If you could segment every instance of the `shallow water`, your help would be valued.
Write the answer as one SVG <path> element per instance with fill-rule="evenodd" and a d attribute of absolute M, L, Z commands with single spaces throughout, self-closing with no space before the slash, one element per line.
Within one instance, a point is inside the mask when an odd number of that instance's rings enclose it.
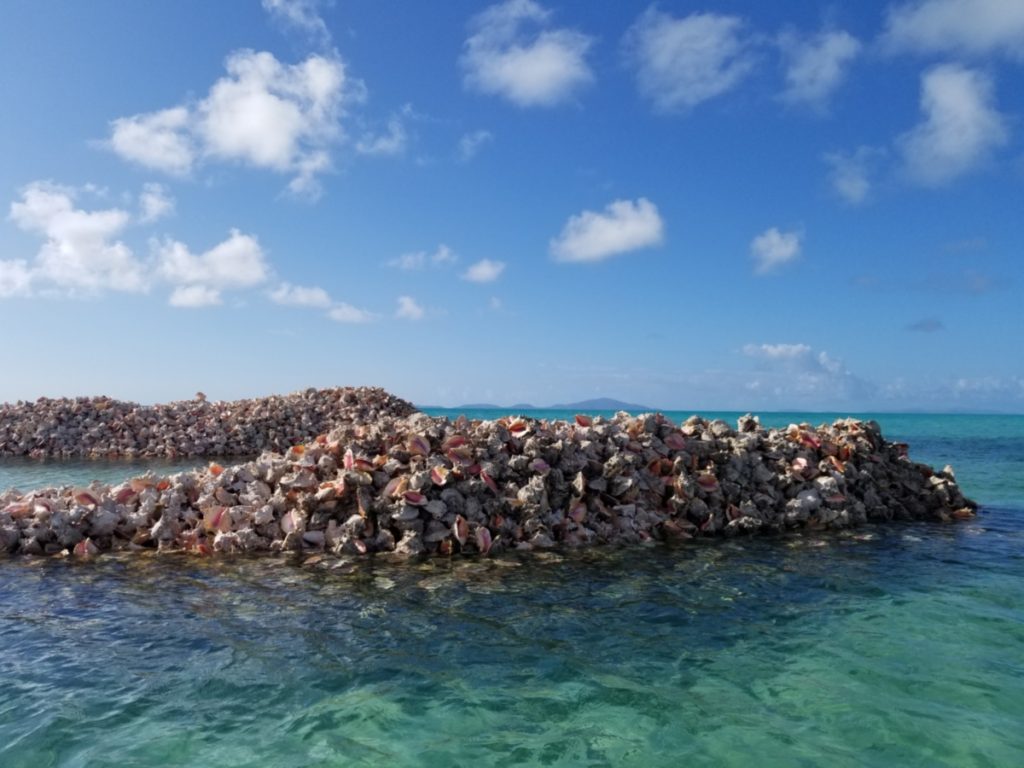
<path fill-rule="evenodd" d="M 197 560 L 178 556 L 101 557 L 92 562 L 32 558 L 0 559 L 0 644 L 4 673 L 0 693 L 0 766 L 593 765 L 1016 766 L 1024 763 L 1024 441 L 1020 421 L 1001 431 L 969 420 L 955 429 L 905 433 L 915 458 L 940 463 L 952 459 L 965 490 L 986 505 L 977 520 L 959 525 L 896 524 L 844 532 L 484 560 L 310 564 L 276 559 Z"/>
<path fill-rule="evenodd" d="M 115 484 L 127 479 L 150 471 L 160 475 L 169 475 L 209 464 L 210 459 L 200 458 L 174 460 L 164 459 L 134 459 L 128 460 L 78 459 L 65 460 L 57 459 L 38 460 L 25 457 L 1 457 L 0 462 L 0 491 L 13 488 L 25 491 L 37 488 L 70 485 L 87 485 L 93 481 Z M 229 463 L 243 461 L 237 458 L 221 460 Z"/>

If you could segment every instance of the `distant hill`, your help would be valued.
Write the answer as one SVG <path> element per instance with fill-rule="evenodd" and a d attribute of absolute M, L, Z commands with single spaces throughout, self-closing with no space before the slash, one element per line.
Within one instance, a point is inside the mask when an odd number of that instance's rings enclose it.
<path fill-rule="evenodd" d="M 549 408 L 566 410 L 573 409 L 588 411 L 593 410 L 605 410 L 626 411 L 635 413 L 640 412 L 652 412 L 658 410 L 648 406 L 630 403 L 611 398 L 596 398 L 570 403 L 553 405 Z"/>

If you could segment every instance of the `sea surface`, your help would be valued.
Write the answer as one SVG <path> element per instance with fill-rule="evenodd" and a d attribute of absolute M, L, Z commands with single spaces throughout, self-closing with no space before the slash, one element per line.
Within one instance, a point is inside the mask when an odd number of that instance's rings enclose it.
<path fill-rule="evenodd" d="M 90 562 L 0 557 L 0 767 L 58 766 L 921 766 L 1024 766 L 1024 416 L 875 415 L 887 438 L 910 442 L 912 459 L 953 467 L 966 493 L 983 504 L 981 514 L 970 523 L 867 526 L 853 531 L 497 558 L 394 562 L 385 560 L 313 564 L 274 558 L 198 559 L 176 556 L 102 556 Z M 94 462 L 66 464 L 2 461 L 0 489 L 118 479 L 141 469 Z M 830 421 L 834 414 L 763 414 L 764 424 Z"/>

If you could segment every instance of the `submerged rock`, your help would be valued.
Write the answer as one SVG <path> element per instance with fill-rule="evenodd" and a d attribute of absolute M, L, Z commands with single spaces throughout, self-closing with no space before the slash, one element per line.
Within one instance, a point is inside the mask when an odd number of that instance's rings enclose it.
<path fill-rule="evenodd" d="M 511 549 L 540 550 L 549 548 L 775 532 L 793 528 L 841 528 L 869 521 L 916 519 L 943 521 L 971 518 L 976 505 L 963 496 L 949 467 L 939 472 L 909 459 L 906 446 L 884 441 L 877 423 L 846 419 L 815 428 L 805 423 L 766 431 L 755 417 L 744 416 L 735 431 L 723 421 L 708 422 L 694 415 L 679 427 L 661 414 L 618 414 L 611 419 L 580 416 L 570 422 L 507 418 L 490 421 L 430 417 L 380 390 L 328 390 L 293 396 L 309 405 L 311 413 L 297 409 L 253 441 L 313 428 L 333 414 L 332 428 L 289 447 L 231 467 L 218 464 L 164 478 L 147 475 L 113 487 L 101 485 L 0 494 L 0 549 L 27 554 L 83 553 L 89 556 L 111 549 L 161 549 L 208 555 L 239 552 L 325 551 L 347 556 L 381 552 L 409 555 L 491 554 Z M 197 400 L 195 409 L 218 406 Z M 1 434 L 11 435 L 13 427 L 5 422 Z M 34 440 L 54 439 L 43 431 Z"/>

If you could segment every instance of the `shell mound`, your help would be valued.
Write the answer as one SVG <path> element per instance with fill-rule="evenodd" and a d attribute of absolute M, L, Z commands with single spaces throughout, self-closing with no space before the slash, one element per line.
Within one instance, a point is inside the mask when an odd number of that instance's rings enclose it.
<path fill-rule="evenodd" d="M 659 414 L 551 422 L 520 418 L 479 421 L 384 414 L 368 420 L 351 419 L 314 440 L 234 466 L 217 465 L 164 478 L 147 475 L 114 487 L 98 484 L 0 496 L 0 551 L 91 556 L 105 550 L 180 551 L 201 554 L 268 551 L 361 555 L 377 552 L 441 555 L 662 540 L 781 531 L 792 528 L 840 528 L 873 521 L 917 519 L 943 521 L 973 517 L 976 505 L 961 494 L 950 467 L 938 471 L 908 459 L 906 445 L 884 441 L 877 423 L 846 419 L 816 428 L 804 424 L 766 431 L 752 415 L 741 418 L 735 430 L 725 422 L 692 417 L 680 426 Z"/>
<path fill-rule="evenodd" d="M 284 450 L 298 442 L 306 442 L 342 423 L 371 421 L 384 416 L 404 416 L 416 411 L 411 404 L 376 387 L 311 389 L 287 395 L 242 400 L 210 402 L 200 392 L 194 400 L 147 406 L 105 398 L 41 399 L 34 402 L 0 405 L 0 456 L 30 456 L 34 458 L 159 457 L 229 457 L 252 456 L 267 450 Z"/>

